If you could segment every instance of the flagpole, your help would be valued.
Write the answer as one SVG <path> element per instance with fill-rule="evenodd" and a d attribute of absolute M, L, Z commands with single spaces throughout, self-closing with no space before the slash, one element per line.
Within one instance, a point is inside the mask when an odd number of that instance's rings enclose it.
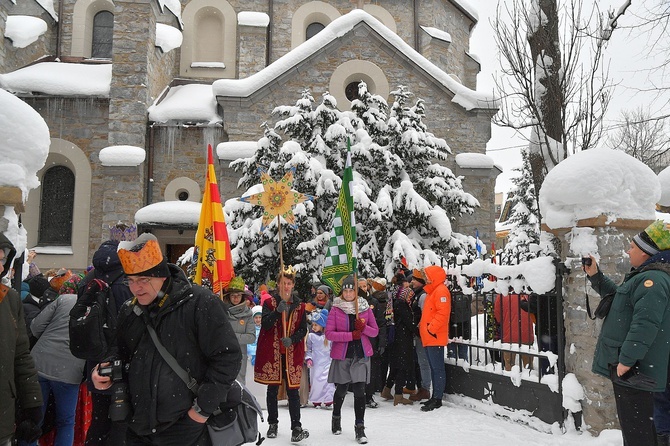
<path fill-rule="evenodd" d="M 283 262 L 283 248 L 281 227 L 280 220 L 280 216 L 278 213 L 277 217 L 278 237 L 279 248 L 280 264 L 279 269 L 280 267 L 280 274 L 282 274 L 284 269 Z M 288 325 L 287 319 L 286 312 L 282 312 L 282 324 L 284 337 L 288 336 L 287 335 Z M 282 291 L 280 288 L 279 293 L 280 299 L 284 300 L 281 292 Z"/>

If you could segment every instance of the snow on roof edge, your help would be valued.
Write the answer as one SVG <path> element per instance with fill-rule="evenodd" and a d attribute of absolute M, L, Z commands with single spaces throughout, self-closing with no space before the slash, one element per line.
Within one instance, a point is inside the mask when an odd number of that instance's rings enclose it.
<path fill-rule="evenodd" d="M 467 110 L 478 109 L 498 109 L 498 101 L 493 97 L 485 93 L 472 90 L 457 82 L 441 69 L 415 50 L 398 36 L 370 14 L 357 8 L 351 12 L 336 19 L 315 36 L 303 43 L 260 71 L 244 79 L 218 79 L 212 85 L 214 96 L 243 97 L 248 97 L 270 82 L 300 63 L 334 40 L 347 34 L 359 23 L 364 22 L 395 48 L 455 95 L 452 101 L 459 104 Z"/>

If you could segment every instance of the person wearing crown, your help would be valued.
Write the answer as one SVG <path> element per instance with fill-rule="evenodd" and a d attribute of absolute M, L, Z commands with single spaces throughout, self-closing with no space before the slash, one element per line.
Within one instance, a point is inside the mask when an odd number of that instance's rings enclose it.
<path fill-rule="evenodd" d="M 189 282 L 184 272 L 178 266 L 167 263 L 156 238 L 150 234 L 143 234 L 134 241 L 121 241 L 118 246 L 118 258 L 127 277 L 126 284 L 134 297 L 125 303 L 119 314 L 117 329 L 117 342 L 115 359 L 121 359 L 123 366 L 123 380 L 129 389 L 126 396 L 130 407 L 125 445 L 197 446 L 209 444 L 208 431 L 205 424 L 208 418 L 227 398 L 228 392 L 238 373 L 241 365 L 240 346 L 227 317 L 223 302 L 209 290 Z M 181 378 L 160 352 L 156 344 L 161 344 L 198 385 L 196 394 Z M 96 390 L 110 389 L 113 383 L 110 376 L 101 376 L 98 372 L 103 363 L 94 367 L 91 377 Z M 149 327 L 155 330 L 157 341 L 152 340 Z"/>
<path fill-rule="evenodd" d="M 280 385 L 284 384 L 288 395 L 291 424 L 291 442 L 298 442 L 308 437 L 310 432 L 303 428 L 300 419 L 300 398 L 299 391 L 305 355 L 305 338 L 307 334 L 307 324 L 305 304 L 293 291 L 295 284 L 295 270 L 292 266 L 281 267 L 277 281 L 277 290 L 272 292 L 272 298 L 264 301 L 263 306 L 261 328 L 257 343 L 256 359 L 254 367 L 254 381 L 267 385 L 267 393 L 266 397 L 269 427 L 266 438 L 275 439 L 278 434 L 278 398 Z"/>

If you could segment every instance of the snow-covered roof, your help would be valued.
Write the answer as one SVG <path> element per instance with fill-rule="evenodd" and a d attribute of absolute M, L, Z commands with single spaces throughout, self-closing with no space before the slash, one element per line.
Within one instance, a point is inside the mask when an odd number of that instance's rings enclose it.
<path fill-rule="evenodd" d="M 12 41 L 12 45 L 17 48 L 25 48 L 39 39 L 39 37 L 47 31 L 48 27 L 45 21 L 37 17 L 21 15 L 11 15 L 7 17 L 4 36 Z"/>
<path fill-rule="evenodd" d="M 148 108 L 149 120 L 156 122 L 167 122 L 171 120 L 207 122 L 211 125 L 222 122 L 221 117 L 217 114 L 216 109 L 217 104 L 210 84 L 187 84 L 169 88 L 167 95 L 163 98 L 156 101 Z"/>
<path fill-rule="evenodd" d="M 227 160 L 232 161 L 241 158 L 249 158 L 253 156 L 257 149 L 258 145 L 258 141 L 231 141 L 218 144 L 216 150 L 217 155 L 220 160 Z"/>
<path fill-rule="evenodd" d="M 181 29 L 184 30 L 184 25 L 181 13 L 182 13 L 180 0 L 157 0 L 162 13 L 166 7 L 177 19 Z"/>
<path fill-rule="evenodd" d="M 21 189 L 24 201 L 26 200 L 30 189 L 37 188 L 40 184 L 36 174 L 45 164 L 48 154 L 51 141 L 48 127 L 41 115 L 25 102 L 5 90 L 0 89 L 0 152 L 0 185 L 16 187 Z"/>
<path fill-rule="evenodd" d="M 262 12 L 248 11 L 241 11 L 238 15 L 238 25 L 244 26 L 263 27 L 268 27 L 270 19 L 268 14 Z"/>
<path fill-rule="evenodd" d="M 135 214 L 135 223 L 149 225 L 168 225 L 197 226 L 199 222 L 201 203 L 190 201 L 165 201 L 151 204 L 139 209 Z"/>
<path fill-rule="evenodd" d="M 455 161 L 458 166 L 462 168 L 474 168 L 489 169 L 494 167 L 495 163 L 493 159 L 489 156 L 484 154 L 474 153 L 460 153 L 455 156 Z"/>
<path fill-rule="evenodd" d="M 567 158 L 550 171 L 545 178 L 540 191 L 539 203 L 544 223 L 551 229 L 572 227 L 580 220 L 606 215 L 610 223 L 618 219 L 655 220 L 655 206 L 661 196 L 661 187 L 658 177 L 648 166 L 622 151 L 603 148 L 597 148 L 580 152 Z"/>
<path fill-rule="evenodd" d="M 102 149 L 99 154 L 100 163 L 104 166 L 137 166 L 145 161 L 146 153 L 144 149 L 136 146 L 120 145 L 115 146 L 110 146 Z"/>
<path fill-rule="evenodd" d="M 155 46 L 160 47 L 164 53 L 166 53 L 181 46 L 183 39 L 182 32 L 173 26 L 157 23 L 156 26 L 156 39 Z"/>
<path fill-rule="evenodd" d="M 432 27 L 421 26 L 421 27 L 427 34 L 436 39 L 438 39 L 447 42 L 451 42 L 452 40 L 451 36 L 448 32 Z"/>
<path fill-rule="evenodd" d="M 450 0 L 454 4 L 465 13 L 470 16 L 473 21 L 478 22 L 479 18 L 478 15 L 477 10 L 468 0 Z"/>
<path fill-rule="evenodd" d="M 320 32 L 262 70 L 244 79 L 220 79 L 213 83 L 214 96 L 239 97 L 248 97 L 277 78 L 281 75 L 307 59 L 333 41 L 349 33 L 357 25 L 364 22 L 397 50 L 449 90 L 455 94 L 453 101 L 468 110 L 477 108 L 486 109 L 497 109 L 497 102 L 490 94 L 471 90 L 458 82 L 415 50 L 373 16 L 362 10 L 357 9 L 336 19 Z"/>
<path fill-rule="evenodd" d="M 54 1 L 52 0 L 36 0 L 37 3 L 57 22 L 58 22 L 58 17 L 54 7 Z"/>
<path fill-rule="evenodd" d="M 112 72 L 112 64 L 81 64 L 50 62 L 42 62 L 22 68 L 6 74 L 0 74 L 0 87 L 16 93 L 38 93 L 63 96 L 94 96 L 109 97 Z"/>

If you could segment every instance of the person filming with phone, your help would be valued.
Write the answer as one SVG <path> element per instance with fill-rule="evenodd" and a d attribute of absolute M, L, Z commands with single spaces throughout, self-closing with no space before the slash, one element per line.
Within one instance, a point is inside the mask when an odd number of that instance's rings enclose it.
<path fill-rule="evenodd" d="M 634 236 L 627 253 L 632 267 L 619 285 L 600 271 L 596 261 L 591 255 L 583 259 L 582 267 L 588 277 L 592 287 L 602 298 L 613 296 L 609 310 L 605 316 L 595 349 L 592 371 L 612 380 L 617 412 L 622 431 L 625 446 L 657 444 L 656 431 L 654 423 L 654 395 L 665 392 L 670 349 L 670 232 L 663 221 L 657 220 L 640 233 Z"/>

